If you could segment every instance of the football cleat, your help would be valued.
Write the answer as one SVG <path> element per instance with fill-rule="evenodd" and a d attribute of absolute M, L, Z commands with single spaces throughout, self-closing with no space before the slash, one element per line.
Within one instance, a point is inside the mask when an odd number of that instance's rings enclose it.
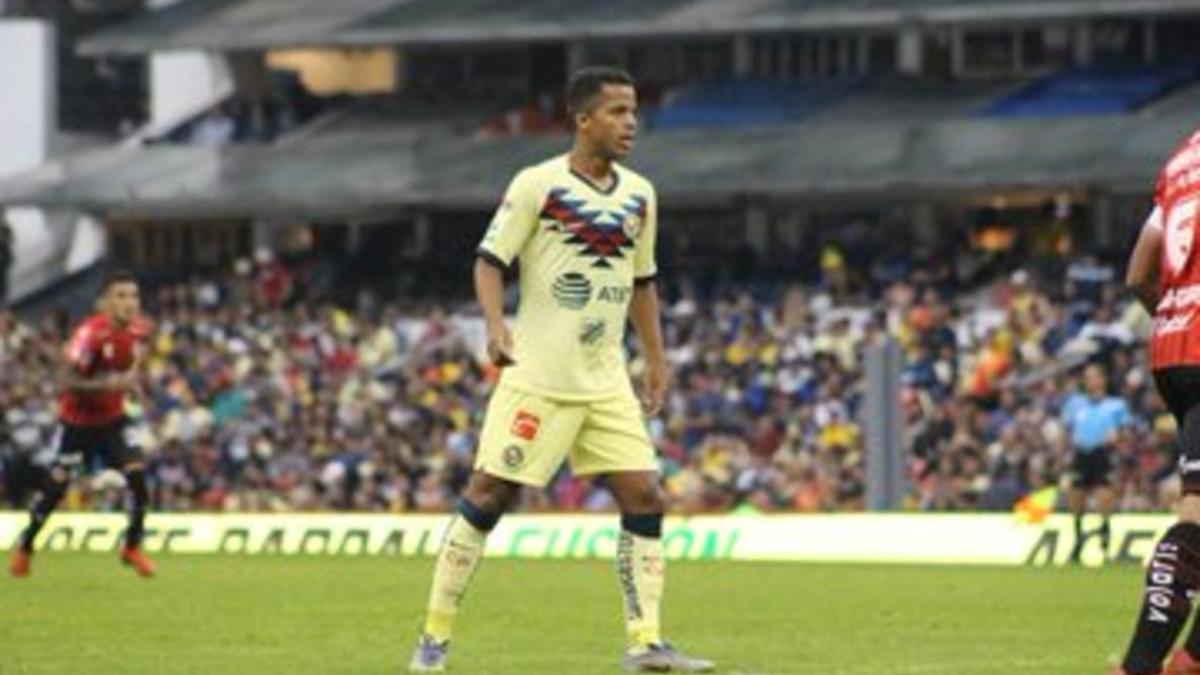
<path fill-rule="evenodd" d="M 664 642 L 651 644 L 643 648 L 627 652 L 623 661 L 624 669 L 629 672 L 712 672 L 715 668 L 715 664 L 711 661 L 692 657 L 682 654 L 669 644 Z"/>
<path fill-rule="evenodd" d="M 123 563 L 134 568 L 137 573 L 143 577 L 151 577 L 155 575 L 156 569 L 155 563 L 145 555 L 140 548 L 123 548 L 120 558 Z"/>
<path fill-rule="evenodd" d="M 1174 652 L 1171 656 L 1164 671 L 1164 675 L 1200 675 L 1200 662 L 1188 652 L 1182 648 Z"/>
<path fill-rule="evenodd" d="M 17 578 L 22 578 L 30 576 L 31 572 L 31 554 L 18 546 L 14 551 L 11 557 L 9 567 L 10 575 Z"/>
<path fill-rule="evenodd" d="M 444 672 L 448 653 L 448 641 L 439 641 L 428 635 L 422 635 L 412 657 L 409 667 L 409 672 Z"/>

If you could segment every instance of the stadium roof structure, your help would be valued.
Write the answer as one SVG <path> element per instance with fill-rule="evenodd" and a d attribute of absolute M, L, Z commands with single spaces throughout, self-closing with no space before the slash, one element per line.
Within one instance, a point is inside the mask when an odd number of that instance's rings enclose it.
<path fill-rule="evenodd" d="M 812 29 L 888 27 L 916 23 L 941 24 L 1017 20 L 1046 20 L 1090 16 L 1138 16 L 1197 11 L 1195 0 L 654 0 L 367 0 L 185 0 L 86 38 L 79 48 L 83 54 L 140 54 L 156 51 L 194 49 L 221 51 L 254 50 L 296 46 L 340 46 L 499 43 L 706 35 Z"/>
<path fill-rule="evenodd" d="M 655 180 L 665 206 L 731 203 L 744 198 L 818 198 L 869 194 L 915 196 L 977 190 L 1031 187 L 1077 187 L 1123 192 L 1148 192 L 1163 158 L 1193 129 L 1194 116 L 1185 114 L 1009 120 L 964 119 L 868 123 L 834 120 L 787 126 L 720 130 L 704 129 L 650 133 L 640 140 L 633 165 Z M 483 141 L 405 136 L 380 128 L 310 136 L 274 145 L 234 146 L 218 149 L 171 145 L 101 150 L 65 159 L 0 183 L 0 204 L 73 208 L 108 217 L 191 218 L 260 217 L 367 218 L 414 209 L 491 209 L 515 170 L 566 148 L 566 137 Z"/>

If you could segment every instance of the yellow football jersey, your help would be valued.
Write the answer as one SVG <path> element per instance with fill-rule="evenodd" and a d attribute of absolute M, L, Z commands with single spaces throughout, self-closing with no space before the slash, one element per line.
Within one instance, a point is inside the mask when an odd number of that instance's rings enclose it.
<path fill-rule="evenodd" d="M 606 191 L 571 169 L 565 154 L 521 171 L 513 180 L 480 245 L 480 254 L 506 267 L 519 260 L 520 298 L 514 333 L 514 364 L 503 371 L 501 384 L 557 400 L 586 401 L 630 393 L 631 389 L 622 345 L 634 281 L 653 278 L 656 273 L 654 250 L 656 235 L 656 196 L 651 183 L 630 169 L 614 165 L 614 181 Z"/>

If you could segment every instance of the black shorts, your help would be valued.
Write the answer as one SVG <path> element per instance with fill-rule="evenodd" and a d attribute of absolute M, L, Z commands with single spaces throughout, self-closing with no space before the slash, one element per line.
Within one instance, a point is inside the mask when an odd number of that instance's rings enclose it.
<path fill-rule="evenodd" d="M 1115 468 L 1112 448 L 1108 446 L 1101 446 L 1088 451 L 1076 450 L 1072 458 L 1071 468 L 1072 472 L 1071 487 L 1087 489 L 1110 486 L 1114 484 L 1114 478 Z"/>
<path fill-rule="evenodd" d="M 54 466 L 71 470 L 80 469 L 85 471 L 97 468 L 100 463 L 109 468 L 118 469 L 142 459 L 142 452 L 132 439 L 131 433 L 132 429 L 127 419 L 123 418 L 110 424 L 97 426 L 85 426 L 61 423 L 59 429 Z"/>
<path fill-rule="evenodd" d="M 1177 421 L 1177 437 L 1180 457 L 1179 466 L 1184 493 L 1200 493 L 1200 366 L 1179 366 L 1154 371 L 1154 376 L 1159 394 Z"/>

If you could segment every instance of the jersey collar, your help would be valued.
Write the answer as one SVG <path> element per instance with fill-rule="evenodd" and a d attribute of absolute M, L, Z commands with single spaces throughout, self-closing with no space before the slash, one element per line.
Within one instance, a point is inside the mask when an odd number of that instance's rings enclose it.
<path fill-rule="evenodd" d="M 613 177 L 611 183 L 607 189 L 603 189 L 589 178 L 571 167 L 568 160 L 568 169 L 571 175 L 599 194 L 607 196 L 613 194 L 616 190 L 620 181 L 620 173 L 617 171 L 615 163 L 611 172 Z"/>

